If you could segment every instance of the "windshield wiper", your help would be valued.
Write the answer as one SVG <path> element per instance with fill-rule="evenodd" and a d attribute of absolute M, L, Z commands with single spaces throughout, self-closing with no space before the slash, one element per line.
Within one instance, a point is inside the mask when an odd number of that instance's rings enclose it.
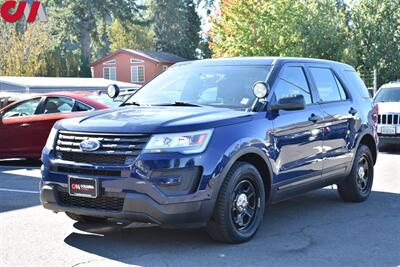
<path fill-rule="evenodd" d="M 121 106 L 129 106 L 127 105 L 141 106 L 141 104 L 136 102 L 125 102 L 120 105 Z"/>
<path fill-rule="evenodd" d="M 178 101 L 176 101 L 172 103 L 168 103 L 156 104 L 156 106 L 179 106 L 196 107 L 202 107 L 202 105 L 192 103 L 188 102 Z"/>

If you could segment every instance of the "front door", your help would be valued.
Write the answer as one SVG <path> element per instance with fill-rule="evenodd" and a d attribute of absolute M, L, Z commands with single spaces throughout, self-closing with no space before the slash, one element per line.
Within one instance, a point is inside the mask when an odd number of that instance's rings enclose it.
<path fill-rule="evenodd" d="M 23 154 L 29 155 L 33 153 L 37 145 L 37 129 L 31 126 L 37 119 L 38 114 L 37 114 L 42 98 L 38 97 L 39 98 L 30 99 L 16 104 L 7 109 L 3 112 L 0 124 L 0 157 L 3 158 L 19 157 Z"/>

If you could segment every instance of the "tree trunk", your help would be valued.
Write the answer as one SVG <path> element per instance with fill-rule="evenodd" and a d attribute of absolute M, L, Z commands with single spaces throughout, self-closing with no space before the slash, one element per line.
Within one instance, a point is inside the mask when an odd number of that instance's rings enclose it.
<path fill-rule="evenodd" d="M 81 57 L 80 72 L 80 77 L 91 77 L 90 63 L 91 57 L 91 51 L 90 46 L 91 46 L 90 25 L 90 21 L 88 20 L 83 20 L 81 25 L 80 34 Z"/>

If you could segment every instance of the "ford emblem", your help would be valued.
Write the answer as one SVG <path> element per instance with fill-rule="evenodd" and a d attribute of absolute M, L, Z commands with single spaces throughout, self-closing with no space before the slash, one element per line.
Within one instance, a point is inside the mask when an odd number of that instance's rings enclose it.
<path fill-rule="evenodd" d="M 97 150 L 101 147 L 101 143 L 97 140 L 93 139 L 87 139 L 89 140 L 85 140 L 80 143 L 79 146 L 82 151 L 92 152 Z"/>

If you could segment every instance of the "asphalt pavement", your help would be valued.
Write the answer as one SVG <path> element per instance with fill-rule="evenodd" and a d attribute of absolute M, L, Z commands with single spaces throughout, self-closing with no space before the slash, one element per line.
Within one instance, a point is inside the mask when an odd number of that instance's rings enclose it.
<path fill-rule="evenodd" d="M 210 240 L 204 230 L 167 230 L 156 228 L 139 228 L 134 224 L 111 221 L 97 225 L 91 225 L 74 222 L 61 213 L 57 214 L 42 208 L 39 203 L 38 184 L 40 177 L 40 164 L 36 162 L 14 161 L 0 161 L 0 266 L 165 266 L 336 266 L 400 266 L 400 153 L 394 151 L 380 154 L 375 170 L 375 180 L 372 194 L 367 202 L 354 204 L 341 202 L 335 189 L 325 188 L 272 206 L 267 208 L 263 224 L 254 239 L 247 243 L 238 245 L 220 244 Z"/>

